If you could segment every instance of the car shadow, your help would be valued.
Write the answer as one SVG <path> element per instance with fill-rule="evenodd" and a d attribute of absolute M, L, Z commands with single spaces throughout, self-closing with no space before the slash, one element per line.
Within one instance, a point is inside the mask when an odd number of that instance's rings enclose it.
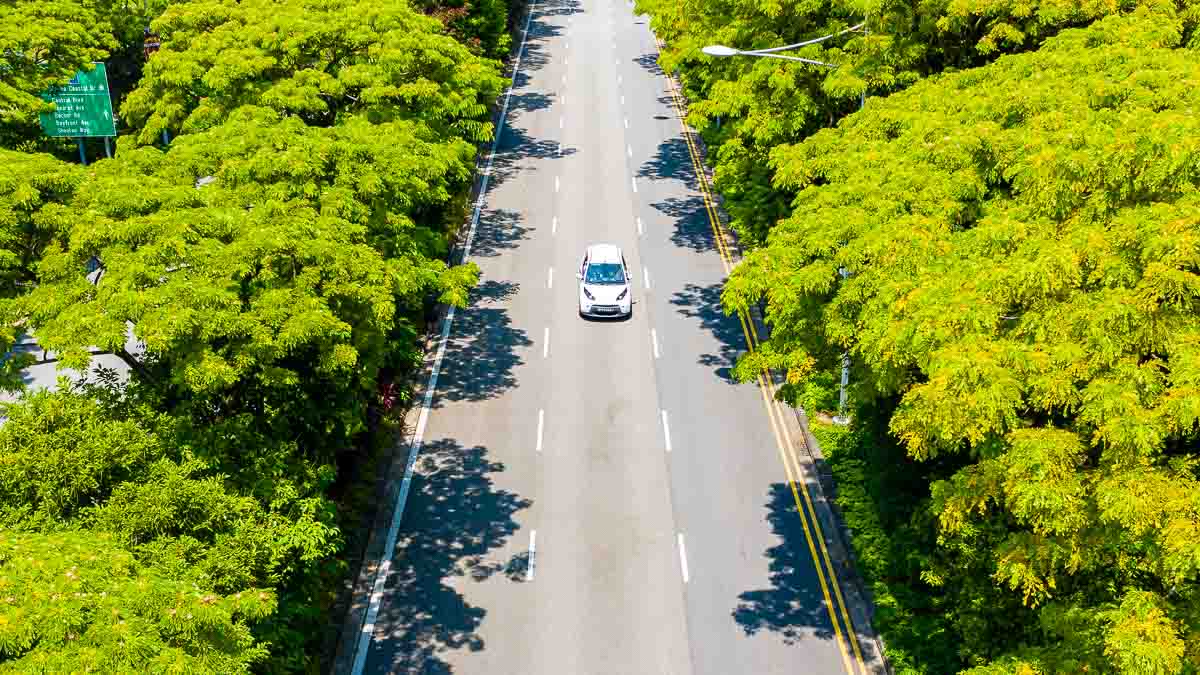
<path fill-rule="evenodd" d="M 580 313 L 579 318 L 589 323 L 596 323 L 600 324 L 611 323 L 624 323 L 632 321 L 633 313 L 623 316 L 613 316 L 609 317 L 586 315 Z"/>
<path fill-rule="evenodd" d="M 792 645 L 804 639 L 816 638 L 826 640 L 835 639 L 827 607 L 816 576 L 816 569 L 791 487 L 787 484 L 777 483 L 770 486 L 767 505 L 767 519 L 780 542 L 765 552 L 770 561 L 769 570 L 770 588 L 748 591 L 739 595 L 737 605 L 731 616 L 748 636 L 766 630 L 780 635 L 786 644 Z"/>
<path fill-rule="evenodd" d="M 674 292 L 669 301 L 682 316 L 699 321 L 701 328 L 712 333 L 719 343 L 717 353 L 700 354 L 697 363 L 714 369 L 714 373 L 722 380 L 730 384 L 737 384 L 731 372 L 737 360 L 746 348 L 746 340 L 738 316 L 726 315 L 721 304 L 723 282 L 706 286 L 687 284 L 682 290 Z"/>
<path fill-rule="evenodd" d="M 452 673 L 452 668 L 442 657 L 445 652 L 464 649 L 478 651 L 486 647 L 477 630 L 487 610 L 471 605 L 452 585 L 456 576 L 481 581 L 499 573 L 516 582 L 524 580 L 523 566 L 529 563 L 520 555 L 506 561 L 489 558 L 489 553 L 500 547 L 519 529 L 513 515 L 533 504 L 530 500 L 494 487 L 492 476 L 506 469 L 502 464 L 489 460 L 486 447 L 465 448 L 450 438 L 424 443 L 414 474 L 385 589 L 385 600 L 379 613 L 367 665 L 369 673 Z"/>

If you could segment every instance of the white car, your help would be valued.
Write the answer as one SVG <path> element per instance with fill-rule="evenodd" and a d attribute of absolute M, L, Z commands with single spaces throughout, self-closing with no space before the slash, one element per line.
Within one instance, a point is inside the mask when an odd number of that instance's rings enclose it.
<path fill-rule="evenodd" d="M 629 281 L 631 277 L 621 249 L 613 244 L 593 244 L 587 248 L 577 275 L 579 282 L 579 311 L 582 316 L 620 316 L 627 317 L 632 315 L 632 301 Z"/>

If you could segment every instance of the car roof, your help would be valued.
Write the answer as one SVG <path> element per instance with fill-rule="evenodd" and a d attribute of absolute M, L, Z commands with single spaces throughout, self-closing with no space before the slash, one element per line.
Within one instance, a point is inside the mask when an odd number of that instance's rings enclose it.
<path fill-rule="evenodd" d="M 620 248 L 612 244 L 594 244 L 588 247 L 589 259 L 591 263 L 619 263 L 623 260 Z"/>

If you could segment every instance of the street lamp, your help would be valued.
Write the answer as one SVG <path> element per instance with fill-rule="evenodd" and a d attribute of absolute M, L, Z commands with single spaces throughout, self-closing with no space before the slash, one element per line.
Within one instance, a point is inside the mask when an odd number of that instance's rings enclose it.
<path fill-rule="evenodd" d="M 839 32 L 799 43 L 766 49 L 752 50 L 741 50 L 723 45 L 709 45 L 700 49 L 704 54 L 718 58 L 724 58 L 732 56 L 748 56 L 780 59 L 806 63 L 831 68 L 838 68 L 837 64 L 832 64 L 805 58 L 782 55 L 777 52 L 788 51 L 827 40 L 862 28 L 867 34 L 866 21 Z M 832 418 L 835 423 L 843 425 L 848 424 L 849 418 L 846 413 L 847 389 L 849 378 L 850 359 L 848 351 L 843 353 L 839 398 L 839 414 Z M 844 267 L 839 267 L 839 274 L 844 281 L 849 275 L 849 271 Z M 860 98 L 860 112 L 865 106 L 865 89 Z"/>

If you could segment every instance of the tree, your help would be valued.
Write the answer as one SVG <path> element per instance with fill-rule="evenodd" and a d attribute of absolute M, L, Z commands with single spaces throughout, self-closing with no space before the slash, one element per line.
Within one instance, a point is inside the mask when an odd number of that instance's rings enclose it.
<path fill-rule="evenodd" d="M 982 66 L 1005 54 L 1031 50 L 1063 29 L 1087 24 L 1131 7 L 1119 4 L 1040 2 L 1008 4 L 979 0 L 925 3 L 886 2 L 867 6 L 860 3 L 757 2 L 752 0 L 722 0 L 718 2 L 639 0 L 637 10 L 649 13 L 656 35 L 666 42 L 660 62 L 665 71 L 677 73 L 690 100 L 689 122 L 703 132 L 714 152 L 716 186 L 723 195 L 733 228 L 751 247 L 762 243 L 771 227 L 786 214 L 793 195 L 765 169 L 772 147 L 798 142 L 858 109 L 861 95 L 882 96 L 905 89 L 921 79 L 941 72 Z M 701 54 L 702 46 L 721 43 L 742 49 L 777 47 L 837 33 L 865 21 L 869 33 L 855 32 L 797 50 L 794 55 L 839 65 L 836 69 L 764 58 L 712 58 Z M 1176 9 L 1184 44 L 1194 43 L 1200 18 L 1200 2 L 1177 0 L 1166 5 Z"/>
<path fill-rule="evenodd" d="M 133 555 L 114 544 L 110 537 L 75 530 L 54 534 L 5 533 L 0 541 L 0 671 L 80 672 L 246 673 L 267 654 L 263 646 L 255 644 L 248 625 L 274 611 L 274 597 L 270 592 L 253 589 L 226 595 L 197 590 L 192 584 L 160 576 L 139 566 Z"/>
<path fill-rule="evenodd" d="M 778 183 L 797 194 L 793 212 L 734 273 L 724 293 L 730 311 L 765 298 L 772 335 L 759 353 L 738 366 L 744 376 L 766 365 L 789 370 L 789 381 L 800 382 L 846 347 L 853 353 L 859 399 L 900 396 L 889 426 L 917 461 L 955 456 L 965 467 L 931 487 L 941 544 L 923 574 L 934 585 L 963 585 L 963 573 L 979 568 L 1039 614 L 1038 644 L 1007 640 L 1003 614 L 975 614 L 968 597 L 957 611 L 977 622 L 964 634 L 967 661 L 1005 672 L 1081 672 L 1086 668 L 1126 672 L 1175 672 L 1200 665 L 1192 637 L 1200 628 L 1195 602 L 1200 561 L 1200 485 L 1197 481 L 1200 384 L 1200 234 L 1200 121 L 1191 113 L 1200 103 L 1200 65 L 1184 43 L 1193 21 L 1168 6 L 1104 19 L 1086 29 L 1065 30 L 1034 53 L 1003 57 L 992 65 L 928 79 L 799 144 L 771 152 Z"/>
<path fill-rule="evenodd" d="M 236 627 L 236 642 L 247 663 L 266 656 L 265 647 L 293 648 L 305 638 L 286 640 L 287 631 L 312 628 L 296 620 L 313 601 L 295 593 L 313 593 L 312 583 L 341 542 L 333 506 L 323 495 L 330 473 L 295 460 L 295 451 L 285 457 L 262 436 L 263 446 L 234 458 L 211 439 L 220 435 L 242 444 L 255 438 L 249 433 L 232 434 L 229 425 L 206 428 L 208 435 L 196 433 L 189 420 L 159 413 L 116 390 L 86 388 L 79 392 L 66 387 L 56 393 L 37 392 L 6 408 L 9 418 L 0 431 L 0 524 L 24 546 L 32 539 L 44 548 L 59 546 L 68 562 L 74 545 L 107 551 L 93 562 L 99 565 L 119 564 L 137 589 L 187 589 L 189 596 L 206 597 L 205 605 L 250 593 L 266 593 L 270 597 L 252 628 Z M 109 596 L 76 596 L 71 612 L 82 612 L 76 636 L 86 633 L 82 626 L 109 609 L 159 620 L 167 610 L 109 589 Z M 15 658 L 29 651 L 35 623 L 27 614 L 44 611 L 50 593 L 26 599 L 19 615 L 30 625 L 6 652 L 2 607 L 0 602 L 0 653 Z M 81 653 L 60 635 L 22 658 L 58 665 L 97 657 L 91 646 Z M 193 627 L 167 626 L 166 646 L 146 645 L 144 659 L 179 659 L 177 630 L 192 632 Z M 215 626 L 203 640 L 231 641 L 215 633 L 234 628 Z M 55 535 L 58 539 L 40 540 L 16 533 Z M 208 619 L 228 620 L 226 611 Z M 213 672 L 230 672 L 226 666 L 216 665 Z M 162 634 L 166 627 L 144 627 Z M 9 576 L 10 587 L 22 587 Z M 108 670 L 130 669 L 109 664 Z M 0 563 L 0 588 L 5 573 Z"/>
<path fill-rule="evenodd" d="M 446 33 L 438 20 L 415 13 L 405 2 L 376 3 L 363 0 L 293 0 L 281 3 L 270 0 L 207 0 L 171 6 L 153 25 L 163 38 L 163 47 L 148 64 L 140 87 L 127 98 L 121 113 L 139 129 L 139 143 L 154 143 L 162 130 L 190 133 L 215 127 L 242 105 L 264 106 L 285 115 L 296 115 L 312 126 L 330 126 L 349 114 L 375 122 L 406 120 L 421 121 L 445 137 L 458 136 L 477 143 L 489 139 L 493 127 L 487 119 L 488 108 L 503 86 L 497 62 L 477 57 Z"/>
<path fill-rule="evenodd" d="M 0 147 L 13 147 L 22 142 L 34 139 L 40 134 L 38 114 L 52 109 L 39 96 L 51 86 L 65 84 L 80 70 L 90 69 L 93 62 L 101 61 L 116 44 L 110 34 L 110 27 L 98 14 L 95 3 L 90 0 L 14 0 L 0 5 L 0 134 Z"/>
<path fill-rule="evenodd" d="M 36 279 L 35 266 L 45 248 L 54 237 L 69 231 L 74 221 L 68 205 L 84 177 L 84 172 L 74 165 L 63 162 L 47 154 L 35 154 L 16 152 L 0 148 L 0 297 L 11 298 L 33 285 Z"/>
<path fill-rule="evenodd" d="M 459 141 L 429 142 L 418 124 L 400 121 L 376 126 L 353 120 L 332 129 L 312 128 L 266 110 L 246 108 L 218 129 L 175 141 L 169 161 L 155 149 L 126 150 L 118 161 L 97 163 L 90 183 L 75 202 L 79 223 L 61 245 L 48 250 L 40 265 L 40 286 L 16 302 L 46 348 L 62 352 L 65 366 L 84 367 L 90 344 L 122 356 L 144 381 L 175 401 L 194 400 L 208 412 L 201 414 L 212 422 L 245 411 L 259 415 L 263 424 L 279 423 L 281 437 L 328 443 L 362 425 L 362 405 L 389 347 L 386 339 L 398 319 L 396 306 L 418 306 L 429 291 L 439 292 L 446 301 L 462 302 L 476 277 L 473 267 L 450 269 L 438 259 L 432 231 L 416 226 L 408 213 L 444 200 L 469 174 L 469 146 Z M 129 326 L 146 347 L 146 359 L 125 350 Z M 94 285 L 85 275 L 87 260 L 100 260 L 104 270 Z M 219 180 L 198 189 L 192 183 L 210 170 Z M 345 394 L 342 405 L 328 406 L 336 391 Z"/>

